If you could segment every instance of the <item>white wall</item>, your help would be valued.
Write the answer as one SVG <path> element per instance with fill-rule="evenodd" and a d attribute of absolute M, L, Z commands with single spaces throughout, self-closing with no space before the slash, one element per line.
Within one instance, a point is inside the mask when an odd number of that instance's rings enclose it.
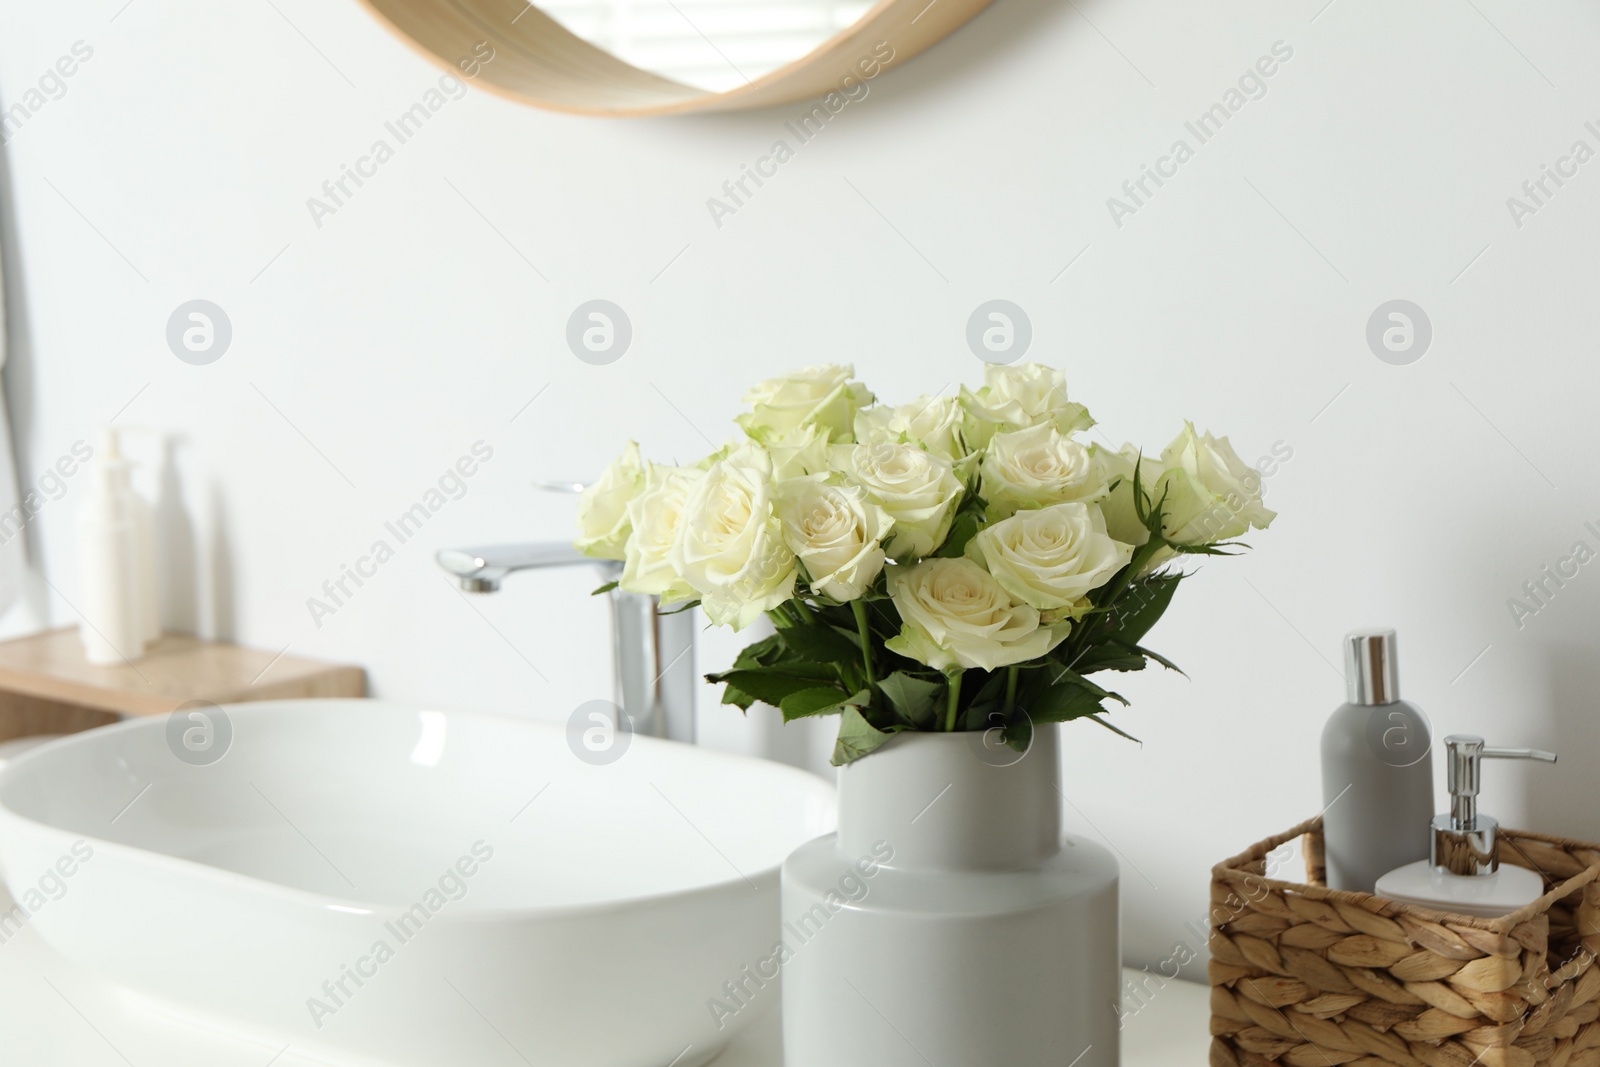
<path fill-rule="evenodd" d="M 1505 201 L 1600 119 L 1599 13 L 1584 3 L 1217 2 L 1003 0 L 939 49 L 880 79 L 719 229 L 705 203 L 800 110 L 620 123 L 546 115 L 477 92 L 449 105 L 337 214 L 316 227 L 305 204 L 438 77 L 352 3 L 105 0 L 59 6 L 3 0 L 0 94 L 10 106 L 80 39 L 94 55 L 8 143 L 13 355 L 6 377 L 25 480 L 109 418 L 176 434 L 170 515 L 185 519 L 198 575 L 168 620 L 271 649 L 365 663 L 377 695 L 522 711 L 557 720 L 605 689 L 604 614 L 577 573 L 520 580 L 502 595 L 466 604 L 430 563 L 438 545 L 568 535 L 572 505 L 532 491 L 534 478 L 589 475 L 632 434 L 656 457 L 694 456 L 725 435 L 744 385 L 806 361 L 851 360 L 882 393 L 901 398 L 979 376 L 962 331 L 978 302 L 1005 296 L 1032 315 L 1036 356 L 1061 364 L 1109 438 L 1161 446 L 1187 416 L 1230 436 L 1248 459 L 1286 442 L 1294 456 L 1267 485 L 1281 518 L 1249 557 L 1205 565 L 1151 640 L 1190 672 L 1126 678 L 1138 748 L 1088 724 L 1067 730 L 1069 817 L 1123 854 L 1131 955 L 1155 963 L 1205 910 L 1208 866 L 1320 808 L 1314 754 L 1321 721 L 1341 699 L 1339 636 L 1358 624 L 1401 628 L 1405 688 L 1439 726 L 1562 751 L 1558 768 L 1494 767 L 1485 800 L 1511 824 L 1594 838 L 1600 567 L 1586 567 L 1519 629 L 1506 600 L 1581 539 L 1596 547 L 1593 337 L 1600 163 L 1590 164 L 1518 228 Z M 315 627 L 305 603 L 479 439 L 494 459 L 336 615 Z M 1280 39 L 1294 56 L 1138 213 L 1115 226 L 1105 202 Z M 11 630 L 72 620 L 71 494 L 35 520 L 30 547 L 48 580 L 4 621 Z M 637 331 L 631 352 L 608 368 L 581 364 L 563 346 L 566 316 L 595 296 L 622 304 Z M 1368 314 L 1392 297 L 1419 302 L 1436 329 L 1431 351 L 1410 367 L 1380 363 L 1363 340 Z M 231 350 L 206 368 L 179 363 L 163 340 L 168 314 L 196 296 L 221 304 L 235 328 Z"/>

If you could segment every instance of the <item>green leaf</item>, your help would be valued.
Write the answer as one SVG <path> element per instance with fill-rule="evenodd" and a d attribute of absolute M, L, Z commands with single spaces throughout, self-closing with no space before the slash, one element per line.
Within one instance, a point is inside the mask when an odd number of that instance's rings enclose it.
<path fill-rule="evenodd" d="M 958 726 L 961 731 L 974 731 L 978 732 L 998 728 L 1002 729 L 1008 724 L 1003 711 L 1003 704 L 997 700 L 976 701 L 958 713 Z"/>
<path fill-rule="evenodd" d="M 1037 688 L 1025 705 L 1026 714 L 1035 723 L 1064 722 L 1105 712 L 1100 697 L 1087 687 L 1069 683 L 1051 684 L 1047 683 Z"/>
<path fill-rule="evenodd" d="M 904 727 L 896 725 L 880 730 L 872 726 L 856 706 L 846 706 L 843 712 L 839 733 L 831 763 L 836 766 L 841 766 L 866 756 L 880 747 Z"/>
<path fill-rule="evenodd" d="M 1120 595 L 1112 605 L 1108 636 L 1125 645 L 1135 646 L 1160 618 L 1170 603 L 1183 576 L 1168 574 L 1156 574 L 1134 582 Z"/>
<path fill-rule="evenodd" d="M 954 519 L 945 542 L 933 555 L 939 558 L 952 558 L 962 556 L 968 542 L 980 531 L 982 524 L 982 516 L 980 511 L 964 508 Z"/>
<path fill-rule="evenodd" d="M 1073 685 L 1082 688 L 1098 699 L 1110 699 L 1127 706 L 1129 702 L 1119 694 L 1104 688 L 1074 671 L 1064 668 L 1053 668 L 1046 676 L 1050 685 Z"/>
<path fill-rule="evenodd" d="M 595 596 L 607 593 L 619 587 L 619 581 L 610 581 L 594 589 L 590 595 Z"/>
<path fill-rule="evenodd" d="M 1147 648 L 1140 646 L 1135 646 L 1131 650 L 1157 663 L 1167 669 L 1187 676 L 1185 672 L 1174 663 L 1163 656 Z"/>
<path fill-rule="evenodd" d="M 1034 729 L 1034 721 L 1025 714 L 1014 714 L 1012 720 L 1006 725 L 1005 736 L 1006 743 L 1016 751 L 1025 752 L 1031 746 Z"/>
<path fill-rule="evenodd" d="M 784 650 L 782 639 L 775 634 L 746 646 L 736 657 L 732 669 L 747 669 L 765 666 L 769 666 L 774 663 Z M 717 680 L 708 676 L 708 680 Z"/>
<path fill-rule="evenodd" d="M 1151 502 L 1142 480 L 1142 451 L 1136 458 L 1132 479 L 1133 492 L 1132 496 L 1136 515 L 1142 524 L 1155 535 L 1160 533 L 1160 518 L 1159 509 L 1155 510 L 1153 523 Z"/>
<path fill-rule="evenodd" d="M 975 703 L 993 701 L 998 703 L 1004 692 L 1006 677 L 1006 671 L 1002 669 L 988 673 L 987 679 L 972 696 L 971 700 Z"/>
<path fill-rule="evenodd" d="M 1098 715 L 1090 715 L 1089 718 L 1114 733 L 1126 739 L 1142 745 L 1141 740 L 1115 726 Z"/>
<path fill-rule="evenodd" d="M 840 689 L 835 687 L 816 687 L 794 691 L 783 698 L 778 705 L 785 723 L 800 718 L 834 712 L 850 697 Z"/>
<path fill-rule="evenodd" d="M 725 684 L 721 703 L 735 705 L 746 711 L 761 698 L 756 695 L 742 689 L 728 679 L 733 672 L 746 670 L 759 671 L 777 661 L 784 651 L 780 636 L 772 635 L 764 639 L 753 643 L 740 651 L 728 672 L 706 675 L 706 680 L 714 684 Z"/>
<path fill-rule="evenodd" d="M 893 710 L 907 723 L 920 728 L 928 728 L 933 725 L 935 717 L 943 702 L 946 686 L 944 681 L 919 678 L 902 671 L 896 671 L 879 682 L 879 687 Z"/>
<path fill-rule="evenodd" d="M 998 729 L 1005 744 L 1018 751 L 1025 751 L 1031 742 L 1033 731 L 1033 722 L 1019 700 L 1008 719 L 1005 713 L 1003 699 L 995 698 L 975 702 L 961 715 L 961 729 L 970 732 L 985 732 Z"/>
<path fill-rule="evenodd" d="M 721 704 L 738 706 L 742 712 L 747 713 L 752 705 L 758 702 L 758 698 L 737 688 L 734 684 L 725 684 L 720 702 Z"/>
<path fill-rule="evenodd" d="M 859 663 L 861 655 L 859 644 L 841 634 L 831 626 L 823 624 L 790 627 L 781 634 L 785 649 L 799 659 L 828 663 Z"/>
<path fill-rule="evenodd" d="M 1101 644 L 1091 645 L 1078 655 L 1072 664 L 1072 668 L 1079 674 L 1087 674 L 1102 670 L 1135 671 L 1144 669 L 1146 665 L 1146 655 L 1140 651 L 1133 650 L 1115 641 L 1107 641 Z"/>
<path fill-rule="evenodd" d="M 1161 497 L 1153 503 L 1142 480 L 1142 453 L 1136 461 L 1133 477 L 1135 512 L 1151 535 L 1149 545 L 1140 547 L 1154 548 L 1168 544 L 1161 533 L 1168 490 L 1163 488 Z"/>
<path fill-rule="evenodd" d="M 1243 542 L 1233 541 L 1225 541 L 1196 545 L 1171 544 L 1171 548 L 1181 554 L 1199 554 L 1219 556 L 1232 556 L 1241 555 L 1242 551 L 1231 551 L 1230 549 L 1248 550 L 1249 546 Z"/>
<path fill-rule="evenodd" d="M 782 670 L 770 668 L 735 670 L 707 676 L 707 680 L 715 684 L 725 684 L 764 703 L 782 707 L 783 701 L 792 694 L 808 689 L 818 688 L 819 684 L 834 681 L 834 672 L 822 665 L 816 665 L 813 673 L 791 673 L 791 669 L 806 666 L 799 664 L 786 664 Z M 725 693 L 724 702 L 739 702 L 727 700 Z"/>

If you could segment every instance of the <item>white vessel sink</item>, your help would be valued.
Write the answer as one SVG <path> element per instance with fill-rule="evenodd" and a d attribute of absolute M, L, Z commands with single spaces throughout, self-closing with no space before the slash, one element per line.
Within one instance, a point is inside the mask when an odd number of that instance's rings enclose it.
<path fill-rule="evenodd" d="M 372 701 L 275 701 L 227 707 L 233 738 L 220 761 L 194 766 L 173 754 L 165 717 L 124 723 L 51 742 L 0 769 L 0 871 L 25 914 L 0 912 L 0 937 L 24 922 L 56 951 L 170 1012 L 309 1054 L 402 1065 L 456 1064 L 470 1048 L 474 1067 L 527 1064 L 537 1067 L 689 1067 L 710 1060 L 737 1031 L 778 1003 L 776 983 L 758 989 L 744 974 L 778 940 L 777 868 L 789 851 L 834 826 L 833 790 L 810 774 L 779 765 L 640 737 L 611 765 L 593 766 L 574 756 L 563 730 L 514 717 L 430 710 Z M 744 984 L 748 1007 L 713 1013 L 712 997 L 729 1004 L 729 982 Z"/>

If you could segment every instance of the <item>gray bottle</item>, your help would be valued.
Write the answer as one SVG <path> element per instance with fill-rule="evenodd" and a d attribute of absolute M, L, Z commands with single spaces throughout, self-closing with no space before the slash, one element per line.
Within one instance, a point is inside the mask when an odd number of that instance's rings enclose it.
<path fill-rule="evenodd" d="M 1430 727 L 1420 708 L 1399 699 L 1395 630 L 1389 629 L 1355 631 L 1345 637 L 1345 653 L 1348 700 L 1328 720 L 1321 738 L 1326 882 L 1330 888 L 1372 893 L 1377 880 L 1388 872 L 1429 856 L 1429 826 L 1434 806 Z"/>

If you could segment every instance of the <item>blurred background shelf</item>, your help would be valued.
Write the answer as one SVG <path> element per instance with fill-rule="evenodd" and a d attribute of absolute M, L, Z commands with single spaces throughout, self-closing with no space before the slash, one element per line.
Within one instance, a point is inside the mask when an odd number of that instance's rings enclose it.
<path fill-rule="evenodd" d="M 180 634 L 166 634 L 137 661 L 102 667 L 87 662 L 75 628 L 62 628 L 0 643 L 0 741 L 39 734 L 65 734 L 114 722 L 123 716 L 162 715 L 193 701 L 223 703 L 310 697 L 361 697 L 367 692 L 364 668 L 328 663 L 278 652 L 266 651 Z"/>

